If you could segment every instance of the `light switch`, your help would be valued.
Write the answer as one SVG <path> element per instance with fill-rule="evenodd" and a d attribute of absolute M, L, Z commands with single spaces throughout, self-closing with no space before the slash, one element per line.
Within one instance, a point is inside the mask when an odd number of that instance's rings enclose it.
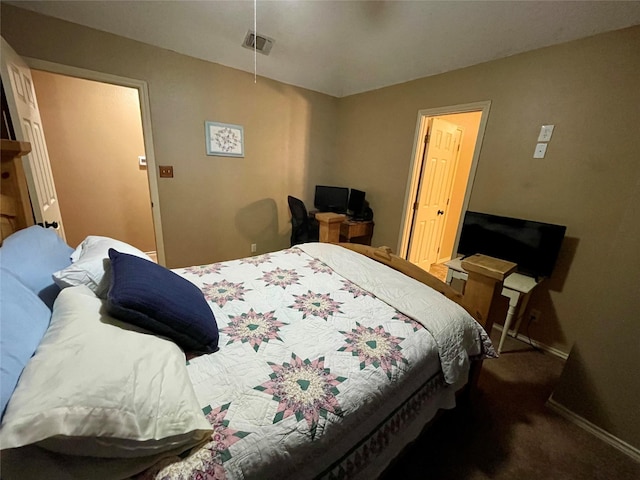
<path fill-rule="evenodd" d="M 538 143 L 536 146 L 534 153 L 533 158 L 544 158 L 546 153 L 547 145 L 546 143 Z"/>
<path fill-rule="evenodd" d="M 543 125 L 541 128 L 540 133 L 538 138 L 538 142 L 549 142 L 551 139 L 554 128 L 554 125 Z"/>
<path fill-rule="evenodd" d="M 147 163 L 146 156 L 138 156 L 139 166 L 147 166 Z"/>

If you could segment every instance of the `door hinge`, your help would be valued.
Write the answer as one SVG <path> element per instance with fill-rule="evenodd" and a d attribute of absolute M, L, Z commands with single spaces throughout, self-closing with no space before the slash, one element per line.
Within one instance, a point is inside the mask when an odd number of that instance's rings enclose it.
<path fill-rule="evenodd" d="M 430 139 L 430 135 L 431 133 L 429 128 L 426 133 L 424 141 L 425 145 L 428 144 L 428 143 Z"/>
<path fill-rule="evenodd" d="M 413 206 L 413 210 L 417 210 L 419 206 L 419 203 L 418 202 L 414 202 Z"/>

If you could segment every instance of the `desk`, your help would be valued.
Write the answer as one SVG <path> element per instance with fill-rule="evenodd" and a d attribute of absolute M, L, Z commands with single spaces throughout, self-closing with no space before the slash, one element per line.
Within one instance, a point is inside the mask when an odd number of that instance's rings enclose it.
<path fill-rule="evenodd" d="M 320 231 L 319 238 L 321 242 L 330 243 L 346 242 L 351 243 L 359 243 L 367 245 L 371 245 L 371 240 L 373 233 L 374 221 L 357 221 L 349 219 L 346 215 L 327 212 L 315 213 L 315 218 L 318 222 Z"/>
<path fill-rule="evenodd" d="M 347 218 L 340 225 L 340 241 L 344 241 L 348 243 L 358 243 L 368 245 L 370 246 L 372 238 L 374 225 L 374 221 L 361 221 L 351 220 Z"/>
<path fill-rule="evenodd" d="M 531 277 L 517 273 L 513 273 L 505 278 L 501 294 L 509 299 L 509 305 L 497 351 L 500 354 L 507 334 L 512 322 L 515 316 L 516 320 L 512 336 L 517 336 L 521 321 L 532 291 L 540 282 Z M 466 281 L 468 275 L 461 266 L 462 256 L 444 263 L 448 268 L 446 283 L 451 284 L 452 279 L 455 278 Z"/>

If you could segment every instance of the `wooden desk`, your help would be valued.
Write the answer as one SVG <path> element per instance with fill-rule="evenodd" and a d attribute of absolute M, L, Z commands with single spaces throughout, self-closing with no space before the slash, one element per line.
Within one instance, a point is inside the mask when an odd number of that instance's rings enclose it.
<path fill-rule="evenodd" d="M 532 291 L 540 282 L 531 277 L 517 273 L 512 273 L 505 278 L 501 294 L 509 299 L 509 305 L 497 351 L 500 353 L 514 317 L 516 318 L 516 322 L 512 336 L 517 336 L 521 321 Z M 446 283 L 451 284 L 452 279 L 455 278 L 466 281 L 468 276 L 461 264 L 462 258 L 460 257 L 444 263 L 448 268 Z"/>
<path fill-rule="evenodd" d="M 359 221 L 351 220 L 347 218 L 340 225 L 340 241 L 350 243 L 358 243 L 370 246 L 372 238 L 374 225 L 374 221 Z"/>
<path fill-rule="evenodd" d="M 348 219 L 346 215 L 327 212 L 315 213 L 315 218 L 319 224 L 319 238 L 321 242 L 330 243 L 346 242 L 351 243 L 358 243 L 367 245 L 371 245 L 374 224 L 373 221 L 356 221 Z"/>

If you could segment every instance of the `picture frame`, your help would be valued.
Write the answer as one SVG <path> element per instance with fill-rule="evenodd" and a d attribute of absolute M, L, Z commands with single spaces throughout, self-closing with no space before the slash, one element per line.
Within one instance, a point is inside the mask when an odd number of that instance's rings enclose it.
<path fill-rule="evenodd" d="M 244 157 L 244 135 L 243 126 L 231 124 L 209 121 L 205 121 L 206 152 L 208 156 Z"/>

